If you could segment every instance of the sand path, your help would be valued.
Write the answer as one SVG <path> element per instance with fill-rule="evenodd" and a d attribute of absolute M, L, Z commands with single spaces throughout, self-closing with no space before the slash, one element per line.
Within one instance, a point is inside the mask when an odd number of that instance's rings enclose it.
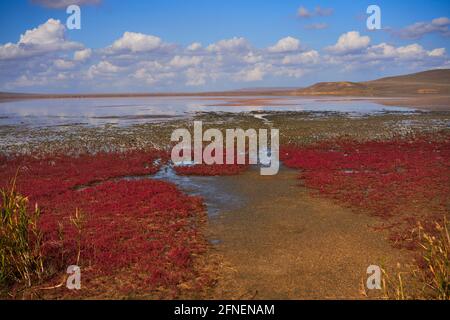
<path fill-rule="evenodd" d="M 230 267 L 225 270 L 224 278 L 219 283 L 215 297 L 220 298 L 244 298 L 269 299 L 364 298 L 361 288 L 367 277 L 366 272 L 368 265 L 395 266 L 399 261 L 407 259 L 407 254 L 400 250 L 392 248 L 386 238 L 386 233 L 374 230 L 371 226 L 380 222 L 375 219 L 339 206 L 326 199 L 312 197 L 306 188 L 298 186 L 297 171 L 283 168 L 277 176 L 267 177 L 260 176 L 258 170 L 251 170 L 241 176 L 231 177 L 224 177 L 220 180 L 230 191 L 242 195 L 247 201 L 242 207 L 224 212 L 218 217 L 210 221 L 208 236 L 212 239 L 221 239 L 220 243 L 215 245 L 213 250 L 224 258 Z M 372 290 L 368 296 L 373 297 L 381 294 Z"/>

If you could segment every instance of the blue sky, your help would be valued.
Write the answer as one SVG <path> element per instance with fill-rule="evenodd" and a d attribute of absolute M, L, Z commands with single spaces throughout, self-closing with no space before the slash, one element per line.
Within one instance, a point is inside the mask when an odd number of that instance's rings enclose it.
<path fill-rule="evenodd" d="M 64 92 L 99 91 L 192 91 L 229 89 L 242 87 L 271 86 L 304 86 L 316 81 L 347 80 L 366 80 L 386 75 L 449 67 L 450 33 L 450 0 L 409 1 L 320 1 L 192 0 L 188 1 L 98 0 L 26 0 L 0 1 L 0 78 L 3 91 Z M 67 3 L 80 3 L 82 30 L 67 30 L 64 25 L 67 18 L 65 8 Z M 370 31 L 366 29 L 366 8 L 371 4 L 379 5 L 382 15 L 382 30 Z M 28 43 L 20 42 L 20 35 L 41 26 L 41 31 L 29 34 Z M 199 43 L 203 46 L 195 51 L 186 49 L 191 43 Z M 290 37 L 279 45 L 286 51 L 273 48 L 280 40 Z M 140 47 L 133 47 L 132 41 L 140 42 Z M 298 15 L 300 7 L 308 14 Z M 55 33 L 45 34 L 55 28 L 59 30 Z M 84 53 L 75 58 L 76 50 Z M 43 43 L 40 37 L 44 37 L 49 44 Z M 210 46 L 231 39 L 236 40 Z M 337 46 L 342 35 L 341 45 Z"/>

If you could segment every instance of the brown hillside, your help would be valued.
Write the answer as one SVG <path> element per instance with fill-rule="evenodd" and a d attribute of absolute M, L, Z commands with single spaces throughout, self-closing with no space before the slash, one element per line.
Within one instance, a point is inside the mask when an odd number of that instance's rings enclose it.
<path fill-rule="evenodd" d="M 376 96 L 393 96 L 416 95 L 424 95 L 435 94 L 446 95 L 450 94 L 450 69 L 440 69 L 438 70 L 433 70 L 412 74 L 383 78 L 376 80 L 356 83 L 354 82 L 322 82 L 303 89 L 296 90 L 294 93 L 297 95 L 343 95 Z"/>

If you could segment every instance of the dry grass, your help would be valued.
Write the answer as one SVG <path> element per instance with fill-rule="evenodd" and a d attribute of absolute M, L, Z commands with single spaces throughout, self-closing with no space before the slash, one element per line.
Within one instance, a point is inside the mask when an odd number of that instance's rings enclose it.
<path fill-rule="evenodd" d="M 442 223 L 435 222 L 435 233 L 431 234 L 425 231 L 420 224 L 416 230 L 419 232 L 420 246 L 422 250 L 422 254 L 418 262 L 419 266 L 413 270 L 406 272 L 398 272 L 395 278 L 391 276 L 383 268 L 383 290 L 385 299 L 398 299 L 396 300 L 417 299 L 450 300 L 450 241 L 449 226 L 450 224 L 445 217 Z M 412 285 L 413 282 L 422 284 L 420 286 Z"/>
<path fill-rule="evenodd" d="M 0 208 L 0 287 L 6 287 L 14 283 L 20 283 L 30 287 L 35 279 L 41 279 L 44 272 L 43 258 L 41 252 L 41 247 L 42 233 L 38 230 L 37 223 L 40 213 L 37 206 L 32 210 L 28 210 L 28 199 L 17 193 L 15 186 L 15 179 L 8 190 L 0 190 L 1 199 Z"/>
<path fill-rule="evenodd" d="M 441 300 L 450 300 L 450 262 L 449 258 L 450 254 L 450 246 L 449 223 L 445 218 L 443 224 L 436 223 L 436 227 L 437 235 L 435 236 L 422 232 L 421 237 L 421 247 L 423 248 L 424 252 L 423 258 L 426 266 L 424 277 L 424 281 L 427 287 L 433 294 L 433 298 Z M 423 227 L 419 229 L 423 232 Z"/>

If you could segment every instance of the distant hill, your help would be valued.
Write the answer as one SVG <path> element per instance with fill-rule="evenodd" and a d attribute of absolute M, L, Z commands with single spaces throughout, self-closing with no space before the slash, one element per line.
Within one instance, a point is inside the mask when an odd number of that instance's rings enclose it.
<path fill-rule="evenodd" d="M 320 82 L 313 85 L 304 89 L 300 89 L 293 91 L 297 94 L 312 95 L 350 95 L 356 92 L 369 93 L 369 88 L 364 84 L 360 83 L 341 81 L 343 82 Z"/>
<path fill-rule="evenodd" d="M 405 75 L 382 78 L 377 80 L 362 82 L 320 82 L 309 87 L 300 89 L 293 91 L 293 95 L 340 95 L 347 96 L 351 95 L 356 96 L 393 96 L 418 95 L 437 94 L 446 95 L 450 94 L 450 69 L 439 69 Z"/>

